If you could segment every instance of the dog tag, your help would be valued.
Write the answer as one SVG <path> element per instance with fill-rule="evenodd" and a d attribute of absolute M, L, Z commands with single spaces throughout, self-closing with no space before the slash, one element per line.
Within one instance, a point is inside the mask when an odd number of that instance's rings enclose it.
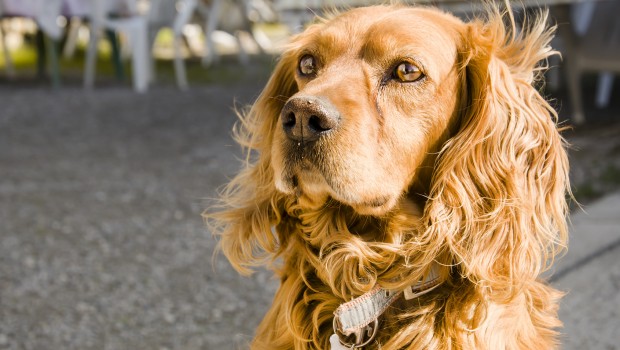
<path fill-rule="evenodd" d="M 349 350 L 341 344 L 339 338 L 337 334 L 333 334 L 330 336 L 330 340 L 331 350 Z"/>
<path fill-rule="evenodd" d="M 351 349 L 361 349 L 372 342 L 377 334 L 379 326 L 379 321 L 375 318 L 372 323 L 357 330 L 348 336 L 341 334 L 335 326 L 334 329 L 335 333 L 330 338 L 332 350 Z M 338 346 L 334 345 L 334 341 L 338 342 Z"/>

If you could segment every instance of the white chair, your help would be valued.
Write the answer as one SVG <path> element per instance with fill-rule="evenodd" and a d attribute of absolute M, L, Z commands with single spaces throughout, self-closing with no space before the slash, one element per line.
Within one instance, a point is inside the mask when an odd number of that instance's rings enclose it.
<path fill-rule="evenodd" d="M 216 30 L 221 26 L 233 33 L 239 50 L 239 60 L 243 63 L 248 63 L 248 58 L 241 41 L 238 30 L 251 32 L 251 26 L 248 15 L 250 0 L 235 0 L 231 1 L 215 0 L 151 0 L 148 18 L 149 22 L 149 43 L 153 43 L 157 33 L 162 28 L 171 26 L 173 33 L 174 65 L 176 78 L 178 87 L 185 90 L 188 86 L 182 49 L 183 39 L 183 28 L 192 21 L 195 13 L 199 13 L 204 19 L 205 41 L 206 52 L 203 56 L 202 63 L 207 66 L 218 59 L 217 51 L 213 37 Z M 151 77 L 154 78 L 155 74 L 153 61 L 151 61 Z M 265 47 L 252 35 L 261 50 Z M 221 20 L 223 15 L 227 16 L 225 21 Z M 263 13 L 270 9 L 261 9 Z"/>
<path fill-rule="evenodd" d="M 185 65 L 182 49 L 183 37 L 183 30 L 186 24 L 188 24 L 197 6 L 197 0 L 186 0 L 182 1 L 172 0 L 151 0 L 148 17 L 149 37 L 149 47 L 152 47 L 158 32 L 163 28 L 170 27 L 173 33 L 174 67 L 177 84 L 178 87 L 183 90 L 188 88 Z M 150 73 L 151 79 L 155 79 L 155 73 L 153 55 L 150 55 Z"/>
<path fill-rule="evenodd" d="M 620 73 L 620 22 L 618 18 L 620 11 L 620 1 L 599 1 L 592 3 L 585 3 L 587 11 L 580 12 L 582 19 L 575 21 L 576 26 L 571 27 L 567 25 L 560 26 L 560 33 L 565 45 L 565 74 L 568 84 L 568 88 L 573 108 L 573 115 L 572 119 L 575 124 L 583 124 L 586 120 L 583 107 L 581 84 L 582 74 L 587 71 L 594 72 L 599 72 L 599 77 L 597 99 L 597 105 L 604 106 L 608 102 L 613 80 L 613 73 Z M 567 7 L 561 7 L 556 17 L 559 23 L 567 22 L 570 17 Z M 583 19 L 583 15 L 590 18 Z"/>
<path fill-rule="evenodd" d="M 280 19 L 289 29 L 293 33 L 300 33 L 304 28 L 306 23 L 308 23 L 316 16 L 312 9 L 320 9 L 322 6 L 321 2 L 317 0 L 274 0 L 274 6 L 280 15 Z"/>
<path fill-rule="evenodd" d="M 90 17 L 92 13 L 91 2 L 82 0 L 63 0 L 63 14 L 69 19 L 67 23 L 67 37 L 63 49 L 63 57 L 68 58 L 73 58 L 77 45 L 79 30 L 83 24 L 83 20 Z"/>
<path fill-rule="evenodd" d="M 237 45 L 239 61 L 243 64 L 247 64 L 249 60 L 246 50 L 243 44 L 242 35 L 254 41 L 261 52 L 265 52 L 270 44 L 263 33 L 256 32 L 253 27 L 253 21 L 267 19 L 262 17 L 276 17 L 275 11 L 268 3 L 263 0 L 229 0 L 225 1 L 219 0 L 203 0 L 198 3 L 198 9 L 205 19 L 205 42 L 206 52 L 202 60 L 203 66 L 207 66 L 219 59 L 213 38 L 214 32 L 218 29 L 233 36 Z"/>
<path fill-rule="evenodd" d="M 43 34 L 43 38 L 49 62 L 50 69 L 52 76 L 52 85 L 57 88 L 60 84 L 59 62 L 56 47 L 56 41 L 61 37 L 61 30 L 56 21 L 61 12 L 62 0 L 0 0 L 0 17 L 22 17 L 34 19 Z M 3 52 L 8 75 L 12 77 L 15 73 L 6 39 L 6 34 L 2 27 L 2 23 L 0 23 L 0 35 L 2 39 Z M 45 62 L 41 62 L 41 67 L 44 67 Z"/>
<path fill-rule="evenodd" d="M 108 29 L 125 34 L 130 43 L 132 50 L 132 64 L 133 82 L 134 90 L 138 92 L 144 92 L 148 89 L 148 85 L 150 81 L 150 52 L 148 44 L 148 27 L 147 18 L 137 13 L 135 0 L 118 0 L 123 1 L 124 11 L 118 16 L 111 16 L 114 9 L 118 9 L 118 3 L 108 0 L 93 0 L 92 14 L 90 19 L 91 35 L 88 45 L 86 57 L 84 83 L 85 87 L 90 88 L 94 85 L 98 43 L 102 29 Z"/>
<path fill-rule="evenodd" d="M 184 77 L 184 66 L 180 57 L 182 57 L 181 48 L 183 27 L 191 21 L 197 11 L 204 19 L 205 42 L 206 52 L 202 60 L 203 65 L 207 66 L 218 59 L 216 48 L 213 38 L 213 34 L 218 27 L 220 18 L 222 16 L 226 2 L 221 0 L 186 0 L 179 2 L 181 10 L 177 13 L 172 26 L 174 35 L 175 65 L 175 71 L 178 72 L 177 77 L 178 82 L 183 83 L 182 78 L 179 82 L 179 77 Z M 155 17 L 167 14 L 170 16 L 170 8 L 163 2 L 171 0 L 152 0 L 151 6 L 154 7 L 154 11 L 151 15 Z M 153 30 L 159 26 L 168 26 L 164 24 L 156 24 L 157 20 L 154 17 L 151 21 Z M 244 61 L 245 52 L 240 46 L 240 60 Z M 157 9 L 158 6 L 162 6 L 162 10 Z M 237 0 L 231 0 L 236 3 Z"/>
<path fill-rule="evenodd" d="M 10 54 L 8 44 L 6 38 L 6 32 L 3 25 L 5 21 L 0 21 L 0 37 L 6 70 L 7 72 L 7 76 L 11 77 L 15 77 L 15 71 Z M 3 1 L 0 1 L 0 18 L 5 15 L 5 6 Z"/>
<path fill-rule="evenodd" d="M 213 0 L 208 4 L 206 4 L 202 1 L 198 3 L 198 8 L 205 19 L 205 44 L 206 52 L 203 56 L 202 62 L 203 66 L 208 66 L 218 59 L 216 48 L 213 39 L 213 34 L 217 28 L 221 10 L 222 0 Z"/>

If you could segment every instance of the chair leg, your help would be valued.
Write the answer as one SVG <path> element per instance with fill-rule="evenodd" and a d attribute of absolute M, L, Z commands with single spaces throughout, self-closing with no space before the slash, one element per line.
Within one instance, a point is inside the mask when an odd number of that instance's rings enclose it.
<path fill-rule="evenodd" d="M 184 58 L 182 54 L 182 43 L 187 40 L 183 34 L 183 30 L 190 20 L 195 11 L 199 8 L 199 4 L 197 0 L 186 0 L 184 5 L 175 18 L 172 25 L 174 36 L 173 42 L 174 50 L 174 66 L 176 79 L 178 87 L 182 90 L 188 89 L 188 86 Z M 187 41 L 188 50 L 191 52 L 191 47 Z"/>
<path fill-rule="evenodd" d="M 612 90 L 613 86 L 614 77 L 613 73 L 609 72 L 603 72 L 599 74 L 598 80 L 596 100 L 596 106 L 599 108 L 604 108 L 608 105 Z"/>
<path fill-rule="evenodd" d="M 178 87 L 182 90 L 187 90 L 188 86 L 186 71 L 185 65 L 184 58 L 181 51 L 182 41 L 182 36 L 175 35 L 173 43 L 174 47 L 174 66 L 176 79 Z"/>
<path fill-rule="evenodd" d="M 3 27 L 3 23 L 4 22 L 0 21 L 0 34 L 2 42 L 2 47 L 4 58 L 5 65 L 7 73 L 7 76 L 11 78 L 15 76 L 15 70 L 10 54 L 6 39 L 6 31 L 4 31 Z"/>
<path fill-rule="evenodd" d="M 240 63 L 245 66 L 249 64 L 249 57 L 243 45 L 243 41 L 241 35 L 242 37 L 245 33 L 246 32 L 238 31 L 237 31 L 234 36 L 236 40 L 238 48 L 238 58 Z"/>
<path fill-rule="evenodd" d="M 155 57 L 153 51 L 154 46 L 156 41 L 159 30 L 160 29 L 149 26 L 148 31 L 148 42 L 147 44 L 151 54 L 150 53 L 148 61 L 149 65 L 148 69 L 149 71 L 149 83 L 153 83 L 157 80 L 156 63 Z"/>
<path fill-rule="evenodd" d="M 569 64 L 564 68 L 569 70 L 566 75 L 568 84 L 569 95 L 572 102 L 573 114 L 571 120 L 577 125 L 583 124 L 585 122 L 585 118 L 583 110 L 583 106 L 581 92 L 581 73 L 574 64 Z"/>
<path fill-rule="evenodd" d="M 146 21 L 137 23 L 131 31 L 131 40 L 133 51 L 132 63 L 133 77 L 133 85 L 136 92 L 142 93 L 147 91 L 149 79 L 149 53 L 147 25 Z"/>
<path fill-rule="evenodd" d="M 85 70 L 84 75 L 84 84 L 85 88 L 92 88 L 94 84 L 96 69 L 97 50 L 98 42 L 98 28 L 96 28 L 91 24 L 89 41 L 86 54 Z"/>
<path fill-rule="evenodd" d="M 51 76 L 52 88 L 58 88 L 61 86 L 60 71 L 59 59 L 58 48 L 57 42 L 50 38 L 46 35 L 44 35 L 44 39 L 46 50 L 46 55 L 49 62 L 49 69 Z"/>
<path fill-rule="evenodd" d="M 221 3 L 221 0 L 213 0 L 208 13 L 205 25 L 205 46 L 208 52 L 203 57 L 202 62 L 203 66 L 208 66 L 218 60 L 218 58 L 212 36 L 217 27 Z"/>
<path fill-rule="evenodd" d="M 206 52 L 203 56 L 202 60 L 202 64 L 205 68 L 216 62 L 219 58 L 216 51 L 215 44 L 213 40 L 212 35 L 213 31 L 209 31 L 208 28 L 205 33 L 205 44 Z"/>
<path fill-rule="evenodd" d="M 546 87 L 551 91 L 558 91 L 560 87 L 561 83 L 561 63 L 559 57 L 556 55 L 549 57 L 548 62 L 549 68 L 546 72 L 545 80 L 546 82 Z"/>
<path fill-rule="evenodd" d="M 110 42 L 112 50 L 112 58 L 113 64 L 115 69 L 116 77 L 119 81 L 123 81 L 125 79 L 125 75 L 124 68 L 121 57 L 120 46 L 117 33 L 113 30 L 106 29 L 105 33 L 107 37 Z"/>
<path fill-rule="evenodd" d="M 36 74 L 38 79 L 45 79 L 47 71 L 46 62 L 47 59 L 46 54 L 47 54 L 45 44 L 45 35 L 41 29 L 37 29 L 35 36 L 36 49 L 37 53 L 37 72 Z"/>
<path fill-rule="evenodd" d="M 252 28 L 251 35 L 252 39 L 255 41 L 259 48 L 261 54 L 265 54 L 270 50 L 272 49 L 273 45 L 271 41 L 264 31 L 256 28 Z"/>
<path fill-rule="evenodd" d="M 66 58 L 72 58 L 75 52 L 77 44 L 79 32 L 82 22 L 78 17 L 74 17 L 69 19 L 68 24 L 68 29 L 67 38 L 63 48 L 62 56 Z"/>

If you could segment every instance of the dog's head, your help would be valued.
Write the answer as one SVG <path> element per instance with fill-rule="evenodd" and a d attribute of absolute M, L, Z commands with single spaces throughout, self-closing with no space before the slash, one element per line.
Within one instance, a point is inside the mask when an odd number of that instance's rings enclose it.
<path fill-rule="evenodd" d="M 361 214 L 381 215 L 393 208 L 401 197 L 415 184 L 419 192 L 428 183 L 429 171 L 436 155 L 458 121 L 464 89 L 459 53 L 463 26 L 456 18 L 435 11 L 409 8 L 371 7 L 351 11 L 323 24 L 314 25 L 295 39 L 279 64 L 288 72 L 273 79 L 291 79 L 294 89 L 284 94 L 280 91 L 272 95 L 281 98 L 286 95 L 286 101 L 278 113 L 271 146 L 272 167 L 276 188 L 281 192 L 297 196 L 310 205 L 318 206 L 331 199 L 350 206 Z"/>
<path fill-rule="evenodd" d="M 262 94 L 244 118 L 236 136 L 240 143 L 249 148 L 247 165 L 223 192 L 222 210 L 213 215 L 214 231 L 222 236 L 221 245 L 229 260 L 241 271 L 283 253 L 296 224 L 281 225 L 288 215 L 301 215 L 301 221 L 319 220 L 321 207 L 340 205 L 347 212 L 378 218 L 390 217 L 403 208 L 402 202 L 415 202 L 423 209 L 421 225 L 407 235 L 379 235 L 364 243 L 377 257 L 363 262 L 381 275 L 380 263 L 389 262 L 390 269 L 411 267 L 412 258 L 427 263 L 441 254 L 447 257 L 445 263 L 461 265 L 461 275 L 483 285 L 511 293 L 517 282 L 537 277 L 558 244 L 564 243 L 568 164 L 562 140 L 557 130 L 555 113 L 534 86 L 539 72 L 538 64 L 553 52 L 547 47 L 552 35 L 545 27 L 546 15 L 517 31 L 510 10 L 505 14 L 491 7 L 488 18 L 467 23 L 438 10 L 397 6 L 377 6 L 352 10 L 312 26 L 294 39 L 282 56 Z M 350 252 L 368 260 L 372 254 L 357 248 Z M 332 234 L 326 230 L 323 237 L 312 242 L 320 246 Z M 320 219 L 316 232 L 330 219 Z"/>

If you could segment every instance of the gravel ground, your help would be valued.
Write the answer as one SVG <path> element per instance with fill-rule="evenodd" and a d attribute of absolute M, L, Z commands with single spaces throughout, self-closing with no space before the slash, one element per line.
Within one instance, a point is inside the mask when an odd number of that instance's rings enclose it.
<path fill-rule="evenodd" d="M 251 279 L 239 277 L 220 256 L 211 263 L 215 241 L 205 229 L 200 214 L 215 191 L 238 166 L 233 156 L 238 150 L 228 135 L 236 117 L 231 108 L 235 95 L 242 104 L 252 102 L 262 83 L 237 86 L 199 88 L 183 94 L 172 88 L 157 88 L 145 95 L 137 95 L 125 88 L 105 88 L 86 93 L 79 88 L 50 91 L 46 88 L 0 90 L 2 109 L 0 115 L 0 349 L 223 349 L 250 336 L 269 303 L 275 287 L 267 272 L 259 272 Z"/>
<path fill-rule="evenodd" d="M 239 166 L 233 155 L 239 154 L 228 133 L 236 118 L 231 108 L 235 99 L 241 104 L 249 103 L 256 97 L 266 78 L 265 74 L 235 84 L 201 87 L 182 93 L 171 87 L 158 86 L 145 95 L 134 94 L 126 87 L 110 86 L 90 91 L 71 86 L 52 92 L 46 87 L 13 87 L 8 83 L 0 87 L 0 349 L 230 349 L 247 341 L 269 304 L 276 285 L 267 271 L 259 271 L 250 278 L 242 278 L 234 272 L 222 256 L 212 259 L 215 241 L 205 229 L 200 214 L 215 191 Z M 618 187 L 620 163 L 620 122 L 577 129 L 566 134 L 578 151 L 571 151 L 576 194 L 586 202 Z"/>

